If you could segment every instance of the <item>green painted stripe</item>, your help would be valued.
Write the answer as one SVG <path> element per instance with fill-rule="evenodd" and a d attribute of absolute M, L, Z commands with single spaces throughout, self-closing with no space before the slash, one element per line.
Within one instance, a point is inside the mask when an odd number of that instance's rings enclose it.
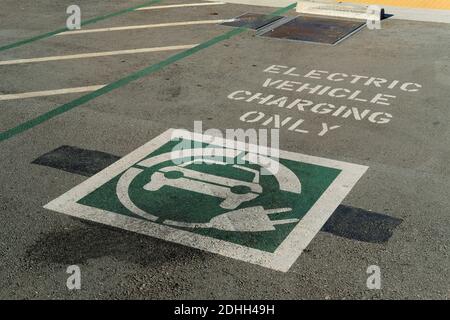
<path fill-rule="evenodd" d="M 224 34 L 211 39 L 185 51 L 175 54 L 167 59 L 124 77 L 99 89 L 58 107 L 33 119 L 32 119 L 6 131 L 0 132 L 0 142 L 1 142 L 41 124 L 53 118 L 87 102 L 125 85 L 133 81 L 158 71 L 167 66 L 194 54 L 202 50 L 212 46 L 220 42 L 231 38 L 247 30 L 245 27 L 240 27 L 232 30 Z M 295 8 L 296 2 L 284 8 L 282 8 L 272 13 L 271 15 L 276 15 L 281 14 Z"/>
<path fill-rule="evenodd" d="M 82 26 L 93 24 L 100 21 L 134 11 L 139 8 L 152 5 L 160 2 L 163 0 L 152 0 L 140 5 L 128 8 L 115 12 L 109 14 L 96 17 L 81 22 Z M 2 51 L 21 46 L 30 43 L 43 39 L 48 38 L 57 34 L 68 31 L 70 30 L 67 27 L 63 28 L 36 36 L 29 38 L 13 43 L 6 45 L 0 47 L 0 51 Z"/>

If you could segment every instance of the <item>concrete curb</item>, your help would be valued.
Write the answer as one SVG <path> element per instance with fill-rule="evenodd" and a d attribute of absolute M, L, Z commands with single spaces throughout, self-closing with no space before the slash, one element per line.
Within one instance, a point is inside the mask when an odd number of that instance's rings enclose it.
<path fill-rule="evenodd" d="M 389 19 L 394 19 L 416 21 L 430 22 L 445 23 L 450 23 L 450 11 L 448 10 L 425 9 L 417 8 L 412 8 L 389 6 L 383 6 L 385 12 L 389 15 L 394 15 Z M 295 2 L 295 0 L 204 0 L 202 1 L 215 2 L 222 2 L 234 4 L 251 5 L 260 6 L 277 7 L 281 7 L 289 5 L 291 3 Z"/>
<path fill-rule="evenodd" d="M 297 2 L 297 13 L 307 14 L 348 18 L 365 20 L 380 21 L 384 14 L 382 9 L 378 7 L 350 3 L 338 2 L 334 0 L 302 0 Z"/>
<path fill-rule="evenodd" d="M 328 16 L 349 18 L 366 20 L 379 21 L 383 18 L 384 12 L 381 8 L 377 10 L 371 8 L 376 8 L 376 6 L 371 6 L 360 4 L 341 2 L 337 0 L 299 0 L 297 6 L 297 13 Z M 295 2 L 295 0 L 220 0 L 223 2 L 235 4 L 260 6 L 281 7 L 288 5 Z M 218 0 L 211 0 L 214 1 L 220 1 Z"/>

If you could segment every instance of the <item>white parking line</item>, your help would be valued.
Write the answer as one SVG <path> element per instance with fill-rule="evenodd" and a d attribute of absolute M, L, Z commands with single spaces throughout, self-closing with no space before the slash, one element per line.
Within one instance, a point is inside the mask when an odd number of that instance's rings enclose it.
<path fill-rule="evenodd" d="M 72 35 L 76 34 L 91 33 L 101 32 L 118 31 L 128 30 L 145 29 L 166 27 L 183 26 L 195 25 L 210 24 L 218 24 L 226 22 L 234 21 L 234 19 L 224 19 L 220 20 L 207 20 L 191 21 L 179 22 L 165 23 L 144 25 L 140 25 L 119 27 L 114 27 L 94 29 L 86 29 L 82 30 L 68 31 L 57 34 L 57 36 Z"/>
<path fill-rule="evenodd" d="M 179 50 L 190 49 L 198 44 L 192 44 L 190 45 L 184 45 L 172 46 L 160 47 L 146 48 L 112 51 L 100 52 L 77 54 L 69 55 L 53 56 L 34 58 L 21 59 L 13 60 L 0 61 L 0 65 L 9 65 L 29 63 L 40 62 L 54 61 L 76 59 L 88 58 L 119 55 L 133 54 L 153 52 L 170 51 L 175 50 Z"/>
<path fill-rule="evenodd" d="M 0 101 L 11 100 L 30 98 L 48 96 L 60 95 L 64 94 L 77 93 L 89 92 L 97 90 L 107 85 L 95 85 L 93 86 L 77 87 L 53 90 L 41 91 L 29 92 L 25 93 L 13 94 L 0 95 Z"/>
<path fill-rule="evenodd" d="M 166 9 L 173 8 L 188 7 L 207 6 L 220 5 L 227 4 L 224 2 L 213 2 L 209 3 L 208 2 L 204 3 L 196 3 L 182 4 L 170 5 L 158 6 L 144 7 L 136 9 L 135 11 L 148 10 Z"/>

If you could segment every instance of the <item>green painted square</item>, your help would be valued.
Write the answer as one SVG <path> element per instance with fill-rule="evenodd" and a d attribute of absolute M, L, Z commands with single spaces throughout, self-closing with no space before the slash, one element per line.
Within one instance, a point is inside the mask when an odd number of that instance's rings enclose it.
<path fill-rule="evenodd" d="M 172 161 L 166 161 L 149 168 L 145 168 L 135 164 L 131 167 L 143 170 L 131 183 L 128 190 L 131 201 L 139 208 L 160 218 L 155 223 L 164 224 L 168 220 L 191 223 L 204 224 L 209 222 L 213 218 L 230 211 L 220 206 L 222 199 L 207 195 L 170 186 L 164 186 L 156 191 L 148 191 L 143 188 L 153 175 L 164 167 L 173 166 Z M 301 220 L 340 173 L 342 170 L 312 164 L 285 159 L 279 159 L 279 163 L 290 169 L 301 181 L 301 194 L 293 193 L 279 190 L 279 183 L 273 175 L 261 175 L 259 183 L 263 191 L 259 196 L 252 200 L 242 203 L 235 210 L 248 207 L 261 206 L 266 210 L 289 207 L 291 211 L 269 215 L 271 220 L 279 220 L 295 218 Z M 273 253 L 299 222 L 275 225 L 275 230 L 254 232 L 243 232 L 219 230 L 215 228 L 204 228 L 174 227 L 195 233 L 264 251 Z M 143 219 L 126 208 L 119 200 L 116 194 L 116 187 L 123 172 L 78 201 L 79 204 L 101 209 L 123 215 L 131 216 L 139 219 Z M 254 176 L 250 171 L 238 170 L 230 165 L 209 165 L 192 163 L 186 167 L 191 170 L 221 177 L 251 182 Z M 177 145 L 177 141 L 170 141 L 146 157 L 149 158 L 169 152 Z M 246 162 L 243 166 L 252 169 L 259 169 L 257 165 Z"/>

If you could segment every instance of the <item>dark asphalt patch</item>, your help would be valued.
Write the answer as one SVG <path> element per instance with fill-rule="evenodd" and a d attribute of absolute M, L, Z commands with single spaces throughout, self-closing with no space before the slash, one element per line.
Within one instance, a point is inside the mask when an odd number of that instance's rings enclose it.
<path fill-rule="evenodd" d="M 343 205 L 339 205 L 338 207 L 323 227 L 321 231 L 330 233 L 334 235 L 358 241 L 374 243 L 386 243 L 391 237 L 396 227 L 402 223 L 401 219 L 391 217 L 385 214 L 373 212 L 358 208 Z M 98 151 L 88 150 L 70 146 L 62 146 L 41 156 L 31 163 L 58 169 L 88 177 L 94 175 L 112 164 L 122 157 Z"/>
<path fill-rule="evenodd" d="M 396 227 L 400 225 L 402 221 L 401 219 L 391 217 L 387 215 L 373 212 L 358 208 L 342 205 L 340 205 L 322 228 L 321 231 L 328 232 L 341 237 L 365 242 L 378 243 L 386 243 L 391 237 Z"/>
<path fill-rule="evenodd" d="M 99 172 L 120 159 L 120 157 L 106 153 L 97 151 L 88 150 L 70 146 L 62 146 L 39 157 L 31 163 L 49 167 L 50 167 L 77 174 L 89 177 Z"/>

